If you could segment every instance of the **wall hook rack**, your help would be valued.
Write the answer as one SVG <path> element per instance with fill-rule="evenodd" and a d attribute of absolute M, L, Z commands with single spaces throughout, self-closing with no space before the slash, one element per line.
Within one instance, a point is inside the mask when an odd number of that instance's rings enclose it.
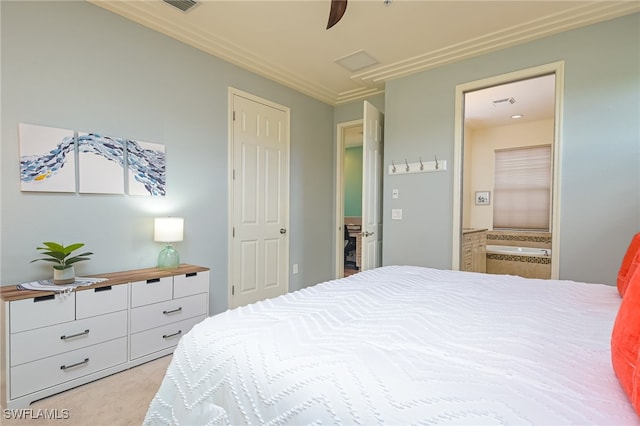
<path fill-rule="evenodd" d="M 397 168 L 394 160 L 391 161 L 391 165 L 388 166 L 388 174 L 390 175 L 433 172 L 441 172 L 446 171 L 447 164 L 446 160 L 438 160 L 436 155 L 433 161 L 424 162 L 420 156 L 418 162 L 413 163 L 409 163 L 407 159 L 404 160 L 405 166 L 404 168 Z"/>

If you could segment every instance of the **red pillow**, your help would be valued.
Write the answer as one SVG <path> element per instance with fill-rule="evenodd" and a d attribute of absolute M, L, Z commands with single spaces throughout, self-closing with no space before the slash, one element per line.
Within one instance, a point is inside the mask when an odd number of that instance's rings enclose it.
<path fill-rule="evenodd" d="M 630 266 L 634 263 L 634 259 L 640 254 L 640 232 L 633 236 L 621 263 L 617 278 L 617 287 L 621 296 L 624 296 L 627 285 L 633 271 L 630 271 Z"/>
<path fill-rule="evenodd" d="M 613 369 L 625 392 L 629 397 L 636 412 L 640 415 L 640 256 L 638 256 L 630 267 L 634 271 L 629 281 L 614 324 L 611 341 L 611 352 Z"/>

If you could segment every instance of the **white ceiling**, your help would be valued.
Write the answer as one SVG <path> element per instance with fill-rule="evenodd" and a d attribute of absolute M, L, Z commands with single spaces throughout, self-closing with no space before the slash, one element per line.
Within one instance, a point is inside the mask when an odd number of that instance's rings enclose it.
<path fill-rule="evenodd" d="M 202 0 L 186 13 L 160 0 L 87 0 L 92 3 L 258 74 L 332 105 L 337 105 L 383 92 L 385 81 L 578 27 L 640 11 L 640 1 L 590 1 L 572 0 L 496 1 L 474 0 L 468 1 L 392 0 L 387 7 L 383 0 L 349 0 L 345 15 L 333 28 L 326 30 L 330 7 L 330 0 L 293 0 L 285 1 L 263 0 Z M 335 60 L 362 50 L 379 62 L 353 73 L 337 64 Z"/>
<path fill-rule="evenodd" d="M 465 93 L 464 106 L 465 125 L 472 128 L 501 126 L 526 122 L 553 119 L 555 110 L 555 75 L 547 75 L 539 77 L 528 79 Z M 514 115 L 521 115 L 521 118 L 513 118 Z"/>

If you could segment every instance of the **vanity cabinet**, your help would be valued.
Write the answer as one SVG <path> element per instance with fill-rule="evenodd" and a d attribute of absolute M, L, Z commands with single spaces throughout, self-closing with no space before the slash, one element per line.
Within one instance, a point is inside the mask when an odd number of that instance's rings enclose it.
<path fill-rule="evenodd" d="M 99 275 L 108 280 L 86 287 L 80 287 L 68 294 L 56 294 L 45 292 L 17 290 L 15 286 L 1 287 L 3 324 L 2 379 L 2 397 L 5 409 L 22 408 L 34 401 L 160 357 L 172 353 L 180 337 L 208 315 L 209 285 L 209 270 L 203 267 L 182 264 L 176 269 L 163 269 L 153 268 Z"/>
<path fill-rule="evenodd" d="M 462 260 L 460 269 L 463 271 L 477 272 L 486 273 L 486 229 L 480 229 L 478 230 L 463 231 L 462 252 Z"/>

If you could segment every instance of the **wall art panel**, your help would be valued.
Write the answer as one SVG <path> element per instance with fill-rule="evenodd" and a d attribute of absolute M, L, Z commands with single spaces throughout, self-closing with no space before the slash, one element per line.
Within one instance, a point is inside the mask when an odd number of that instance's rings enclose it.
<path fill-rule="evenodd" d="M 76 192 L 76 179 L 74 137 L 74 131 L 70 130 L 29 124 L 19 123 L 19 133 L 21 174 L 20 179 L 22 191 L 67 192 Z"/>
<path fill-rule="evenodd" d="M 140 141 L 131 140 L 127 140 L 128 195 L 144 195 L 163 196 L 166 194 L 165 181 L 165 149 L 164 145 Z"/>
<path fill-rule="evenodd" d="M 79 182 L 79 193 L 124 194 L 124 153 L 125 139 L 116 137 L 104 136 L 94 133 L 78 133 L 78 160 Z"/>

